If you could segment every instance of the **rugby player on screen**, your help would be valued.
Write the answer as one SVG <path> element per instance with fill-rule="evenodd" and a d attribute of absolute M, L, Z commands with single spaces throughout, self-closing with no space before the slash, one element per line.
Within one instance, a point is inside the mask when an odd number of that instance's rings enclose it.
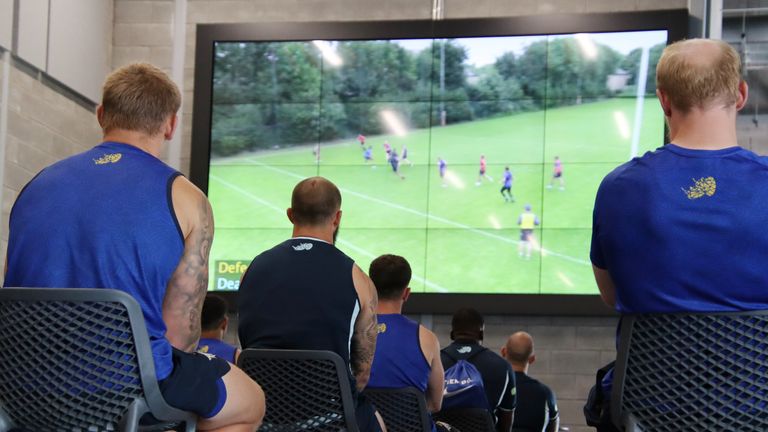
<path fill-rule="evenodd" d="M 479 174 L 478 179 L 476 183 L 476 186 L 480 186 L 482 183 L 483 178 L 484 178 L 490 182 L 494 181 L 491 177 L 486 174 L 487 168 L 487 163 L 484 155 L 480 155 L 480 161 Z"/>
<path fill-rule="evenodd" d="M 556 178 L 560 184 L 559 189 L 564 191 L 564 181 L 562 176 L 563 172 L 562 162 L 558 156 L 555 155 L 554 162 L 553 174 L 549 184 L 547 186 L 548 189 L 551 189 Z"/>
<path fill-rule="evenodd" d="M 525 259 L 530 259 L 531 256 L 533 231 L 535 227 L 541 223 L 538 218 L 532 211 L 531 204 L 526 204 L 524 208 L 524 212 L 520 214 L 517 223 L 520 227 L 521 230 L 520 235 L 520 240 L 518 244 L 518 254 L 521 258 L 525 255 Z"/>

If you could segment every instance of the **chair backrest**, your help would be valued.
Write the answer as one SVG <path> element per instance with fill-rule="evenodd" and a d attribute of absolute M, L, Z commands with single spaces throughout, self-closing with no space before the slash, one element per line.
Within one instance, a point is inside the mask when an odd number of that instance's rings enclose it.
<path fill-rule="evenodd" d="M 748 431 L 768 431 L 768 311 L 739 313 L 630 315 L 622 318 L 619 348 L 614 375 L 611 405 L 613 422 L 621 427 L 658 432 L 687 430 Z"/>
<path fill-rule="evenodd" d="M 467 408 L 465 409 L 459 409 L 443 410 L 433 415 L 434 421 L 441 421 L 449 424 L 462 432 L 495 432 L 496 428 L 493 418 L 488 410 L 479 408 Z"/>
<path fill-rule="evenodd" d="M 184 420 L 188 430 L 194 430 L 194 416 L 168 406 L 162 398 L 157 384 L 152 354 L 142 312 L 136 301 L 129 295 L 121 291 L 105 289 L 31 288 L 1 288 L 0 293 L 0 404 L 13 426 L 36 431 L 71 430 L 136 430 L 140 417 L 149 411 L 159 420 Z"/>
<path fill-rule="evenodd" d="M 335 353 L 327 351 L 254 349 L 244 349 L 238 359 L 238 364 L 243 371 L 260 384 L 266 395 L 266 412 L 260 431 L 285 432 L 299 431 L 336 432 L 345 429 L 349 432 L 358 432 L 350 379 L 348 369 L 341 357 Z"/>
<path fill-rule="evenodd" d="M 363 393 L 366 397 L 376 408 L 384 420 L 388 432 L 430 432 L 432 424 L 426 405 L 424 394 L 419 390 L 413 387 L 395 389 L 387 389 L 367 388 Z"/>

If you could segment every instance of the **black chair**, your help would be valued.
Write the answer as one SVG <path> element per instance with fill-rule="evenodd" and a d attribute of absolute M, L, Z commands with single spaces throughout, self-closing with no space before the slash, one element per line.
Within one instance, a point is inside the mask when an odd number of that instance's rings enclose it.
<path fill-rule="evenodd" d="M 768 431 L 768 315 L 768 311 L 739 313 L 630 315 L 622 318 L 618 356 L 615 368 L 611 402 L 611 413 L 614 424 L 628 431 Z"/>
<path fill-rule="evenodd" d="M 430 432 L 432 424 L 426 405 L 425 397 L 421 391 L 412 387 L 389 389 L 367 388 L 363 393 L 368 400 L 374 405 L 382 417 L 387 428 L 388 432 Z"/>
<path fill-rule="evenodd" d="M 273 432 L 313 431 L 318 432 L 359 431 L 355 415 L 355 410 L 348 368 L 340 357 L 335 353 L 327 351 L 254 349 L 244 349 L 238 359 L 238 366 L 248 375 L 260 384 L 266 395 L 266 412 L 260 431 Z"/>
<path fill-rule="evenodd" d="M 489 411 L 481 408 L 466 408 L 464 409 L 457 409 L 443 410 L 433 415 L 434 420 L 444 422 L 456 428 L 462 432 L 495 432 L 496 429 L 494 421 Z"/>
<path fill-rule="evenodd" d="M 162 397 L 156 379 L 152 354 L 142 312 L 137 302 L 129 295 L 121 291 L 106 289 L 76 289 L 0 288 L 0 416 L 4 411 L 6 419 L 0 419 L 0 431 L 16 428 L 33 431 L 114 430 L 133 432 L 139 430 L 139 420 L 147 413 L 162 422 L 184 423 L 188 432 L 195 431 L 196 417 L 192 414 L 168 406 Z M 157 426 L 163 430 L 173 426 L 165 423 Z"/>

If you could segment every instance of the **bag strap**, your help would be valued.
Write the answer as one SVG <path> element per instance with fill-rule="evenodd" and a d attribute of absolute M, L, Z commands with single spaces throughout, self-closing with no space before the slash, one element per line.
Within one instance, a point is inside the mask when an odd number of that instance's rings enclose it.
<path fill-rule="evenodd" d="M 451 358 L 454 362 L 458 362 L 460 360 L 468 360 L 474 357 L 478 354 L 487 350 L 487 348 L 480 345 L 480 349 L 479 349 L 468 356 L 468 357 L 459 359 L 450 352 L 452 351 L 447 349 L 443 351 L 449 358 Z"/>

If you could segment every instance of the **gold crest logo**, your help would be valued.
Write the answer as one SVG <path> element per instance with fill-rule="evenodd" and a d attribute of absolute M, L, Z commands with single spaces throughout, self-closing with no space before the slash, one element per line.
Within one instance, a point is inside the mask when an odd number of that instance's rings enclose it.
<path fill-rule="evenodd" d="M 116 163 L 121 159 L 122 155 L 121 153 L 116 153 L 114 154 L 105 154 L 101 157 L 97 159 L 94 159 L 94 163 L 97 165 L 101 165 L 111 163 Z"/>
<path fill-rule="evenodd" d="M 382 333 L 386 332 L 387 328 L 386 324 L 384 323 L 382 323 L 377 325 L 377 333 Z"/>
<path fill-rule="evenodd" d="M 707 196 L 712 197 L 716 191 L 716 180 L 710 176 L 709 177 L 691 180 L 695 183 L 686 189 L 685 188 L 681 188 L 688 198 L 692 200 Z"/>

